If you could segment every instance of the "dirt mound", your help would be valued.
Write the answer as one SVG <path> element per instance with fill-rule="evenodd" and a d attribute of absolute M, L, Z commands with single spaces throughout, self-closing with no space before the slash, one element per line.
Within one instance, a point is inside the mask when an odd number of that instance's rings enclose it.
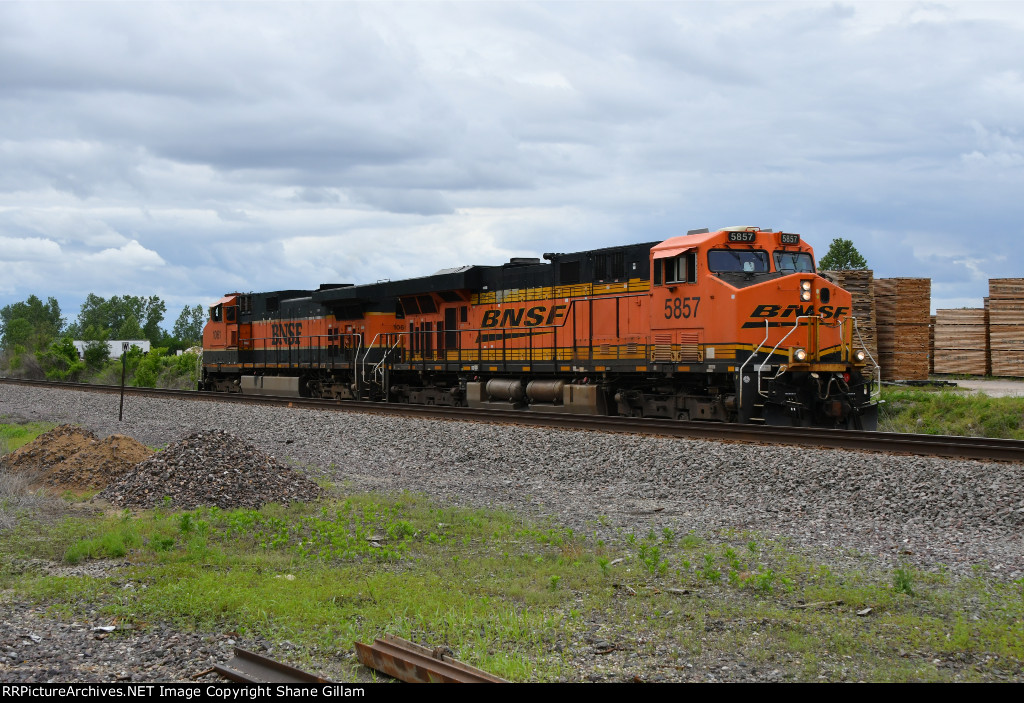
<path fill-rule="evenodd" d="M 142 462 L 99 494 L 115 505 L 134 508 L 149 508 L 164 505 L 166 497 L 175 509 L 191 509 L 201 506 L 216 506 L 222 508 L 257 508 L 268 503 L 307 502 L 321 497 L 323 493 L 319 486 L 240 438 L 221 430 L 206 430 L 188 436 Z"/>
<path fill-rule="evenodd" d="M 26 475 L 34 488 L 43 487 L 59 490 L 86 490 L 102 488 L 123 475 L 141 461 L 153 454 L 152 450 L 133 439 L 122 435 L 113 435 L 101 440 L 90 430 L 70 425 L 63 425 L 43 434 L 4 458 L 0 467 L 9 471 Z"/>

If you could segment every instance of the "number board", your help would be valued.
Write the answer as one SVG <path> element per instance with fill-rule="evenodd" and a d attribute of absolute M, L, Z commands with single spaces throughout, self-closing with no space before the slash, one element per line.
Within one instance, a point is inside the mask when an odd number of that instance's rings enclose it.
<path fill-rule="evenodd" d="M 796 245 L 800 243 L 800 234 L 780 233 L 779 238 L 780 243 L 784 245 Z"/>
<path fill-rule="evenodd" d="M 728 232 L 728 241 L 730 242 L 751 243 L 756 241 L 756 233 L 752 232 Z"/>

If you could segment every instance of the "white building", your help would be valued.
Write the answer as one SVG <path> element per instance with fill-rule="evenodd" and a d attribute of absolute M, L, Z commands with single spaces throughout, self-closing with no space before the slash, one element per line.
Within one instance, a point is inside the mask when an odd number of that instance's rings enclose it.
<path fill-rule="evenodd" d="M 129 349 L 133 346 L 137 347 L 145 353 L 149 353 L 151 346 L 150 340 L 111 340 L 107 341 L 110 359 L 120 359 L 122 353 L 123 345 L 127 343 Z M 73 340 L 73 344 L 78 352 L 80 359 L 84 359 L 85 347 L 91 343 L 83 340 Z"/>

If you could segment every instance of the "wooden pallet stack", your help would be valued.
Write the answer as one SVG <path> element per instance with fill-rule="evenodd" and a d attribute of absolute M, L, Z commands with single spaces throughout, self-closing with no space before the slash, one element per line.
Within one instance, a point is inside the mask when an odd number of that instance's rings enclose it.
<path fill-rule="evenodd" d="M 929 334 L 931 281 L 927 278 L 883 278 L 874 281 L 878 350 L 883 380 L 927 380 L 929 365 Z"/>
<path fill-rule="evenodd" d="M 991 341 L 990 337 L 991 331 L 991 322 L 990 299 L 986 296 L 983 301 L 986 319 L 985 341 L 986 357 L 986 375 L 989 376 L 993 375 L 992 368 Z"/>
<path fill-rule="evenodd" d="M 853 338 L 855 347 L 859 349 L 861 340 L 873 359 L 878 360 L 874 282 L 873 270 L 840 270 L 838 271 L 819 271 L 819 274 L 849 292 L 852 297 L 852 314 L 857 320 Z"/>
<path fill-rule="evenodd" d="M 984 376 L 987 371 L 986 361 L 987 353 L 987 311 L 982 308 L 977 309 L 943 309 L 937 310 L 935 333 L 934 372 L 941 374 L 962 374 Z"/>
<path fill-rule="evenodd" d="M 930 315 L 929 334 L 929 375 L 935 374 L 935 342 L 937 319 L 936 315 Z"/>
<path fill-rule="evenodd" d="M 989 279 L 989 345 L 991 357 L 991 374 L 997 376 L 1024 376 L 1024 279 L 1019 278 Z"/>

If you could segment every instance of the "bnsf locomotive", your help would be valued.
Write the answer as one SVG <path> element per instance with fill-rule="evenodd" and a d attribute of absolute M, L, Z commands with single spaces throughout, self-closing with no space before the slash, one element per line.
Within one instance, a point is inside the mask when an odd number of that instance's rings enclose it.
<path fill-rule="evenodd" d="M 663 241 L 578 252 L 544 254 L 544 259 L 516 258 L 501 266 L 463 266 L 418 278 L 361 285 L 325 284 L 316 289 L 226 295 L 212 306 L 203 337 L 203 390 L 540 411 L 874 430 L 877 423 L 877 366 L 867 355 L 851 310 L 851 294 L 816 274 L 812 250 L 798 235 L 750 227 L 733 227 L 711 232 L 700 230 Z"/>

